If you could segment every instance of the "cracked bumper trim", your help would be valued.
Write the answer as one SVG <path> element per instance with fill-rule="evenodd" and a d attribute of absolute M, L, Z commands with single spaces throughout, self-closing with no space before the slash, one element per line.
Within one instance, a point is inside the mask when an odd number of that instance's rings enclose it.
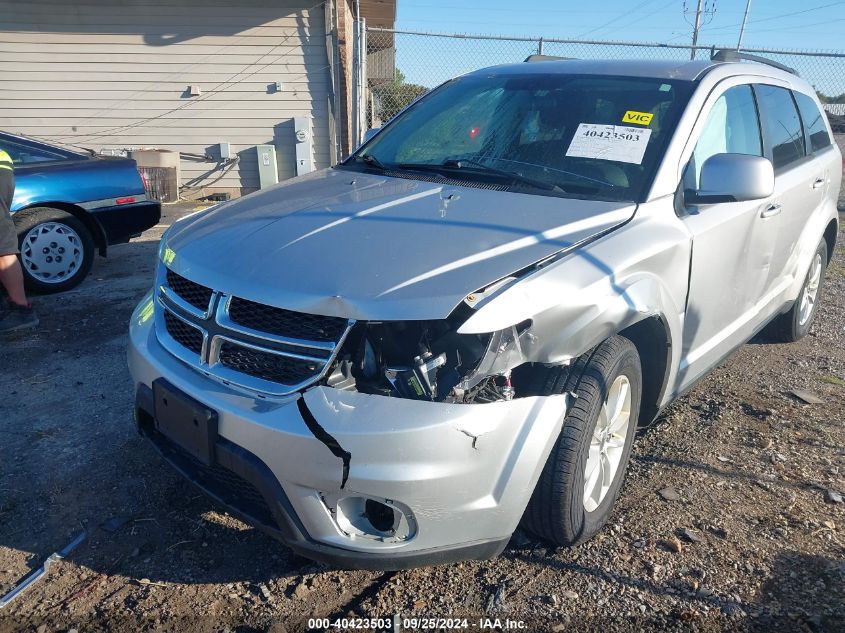
<path fill-rule="evenodd" d="M 136 395 L 136 422 L 140 433 L 147 438 L 161 456 L 184 477 L 232 514 L 285 544 L 301 556 L 339 568 L 387 571 L 451 563 L 469 559 L 485 560 L 499 555 L 507 544 L 508 538 L 466 544 L 452 545 L 420 551 L 383 553 L 357 552 L 319 543 L 312 539 L 298 517 L 286 494 L 268 467 L 254 454 L 220 437 L 215 446 L 216 465 L 226 469 L 248 482 L 260 493 L 273 516 L 273 521 L 268 521 L 257 512 L 245 511 L 242 505 L 236 505 L 215 490 L 194 466 L 151 427 L 145 420 L 152 420 L 153 404 L 152 390 L 145 385 L 139 385 Z"/>

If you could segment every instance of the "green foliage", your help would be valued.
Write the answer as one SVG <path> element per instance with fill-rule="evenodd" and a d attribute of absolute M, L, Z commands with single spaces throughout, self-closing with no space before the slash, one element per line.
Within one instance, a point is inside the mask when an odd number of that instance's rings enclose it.
<path fill-rule="evenodd" d="M 818 99 L 824 104 L 835 103 L 845 103 L 845 92 L 835 96 L 827 95 L 817 90 Z"/>
<path fill-rule="evenodd" d="M 405 83 L 405 75 L 397 67 L 393 82 L 374 87 L 373 92 L 377 99 L 378 117 L 385 123 L 417 98 L 429 90 L 425 87 L 420 85 Z"/>

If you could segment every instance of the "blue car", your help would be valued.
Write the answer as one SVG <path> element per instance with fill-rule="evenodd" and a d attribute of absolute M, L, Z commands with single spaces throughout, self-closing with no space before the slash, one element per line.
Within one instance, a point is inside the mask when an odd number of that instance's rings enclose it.
<path fill-rule="evenodd" d="M 31 139 L 0 132 L 0 145 L 12 158 L 15 168 L 16 187 L 11 212 L 18 234 L 22 265 L 28 289 L 42 293 L 53 293 L 70 289 L 82 282 L 91 268 L 95 251 L 105 257 L 108 246 L 126 242 L 159 222 L 161 215 L 161 203 L 147 198 L 143 177 L 133 159 L 93 155 L 58 147 Z"/>

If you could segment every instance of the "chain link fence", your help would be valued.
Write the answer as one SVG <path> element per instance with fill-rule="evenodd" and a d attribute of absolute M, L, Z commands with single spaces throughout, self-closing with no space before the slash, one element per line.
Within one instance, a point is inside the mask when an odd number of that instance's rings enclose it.
<path fill-rule="evenodd" d="M 370 127 L 378 127 L 420 95 L 450 78 L 478 68 L 521 61 L 533 54 L 586 59 L 658 59 L 684 61 L 692 58 L 709 59 L 712 50 L 734 47 L 724 46 L 699 45 L 694 49 L 690 45 L 629 42 L 597 41 L 445 34 L 370 28 L 367 32 L 367 84 L 369 89 L 367 118 Z M 845 108 L 845 53 L 743 48 L 743 52 L 761 55 L 794 69 L 817 89 L 829 112 L 835 128 L 845 130 Z"/>

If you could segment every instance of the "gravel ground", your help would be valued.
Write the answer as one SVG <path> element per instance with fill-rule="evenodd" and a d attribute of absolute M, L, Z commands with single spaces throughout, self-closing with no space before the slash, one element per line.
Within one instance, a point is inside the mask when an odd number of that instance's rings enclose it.
<path fill-rule="evenodd" d="M 468 617 L 468 628 L 479 628 L 479 618 L 517 621 L 527 630 L 841 631 L 845 616 L 845 507 L 836 493 L 845 493 L 845 351 L 841 342 L 845 323 L 845 269 L 842 245 L 830 266 L 818 319 L 811 335 L 795 345 L 777 345 L 755 340 L 741 349 L 639 436 L 622 496 L 606 529 L 594 541 L 575 549 L 554 549 L 519 532 L 499 559 L 392 573 L 337 571 L 295 557 L 283 546 L 225 514 L 173 473 L 132 429 L 132 389 L 125 366 L 126 326 L 133 306 L 150 284 L 160 226 L 96 263 L 93 274 L 77 291 L 38 299 L 41 329 L 0 341 L 0 438 L 0 596 L 85 529 L 88 538 L 27 593 L 0 612 L 0 630 L 38 630 L 299 631 L 308 630 L 307 618 L 357 616 Z M 796 388 L 814 393 L 823 403 L 806 404 L 790 392 Z M 169 207 L 164 222 L 190 209 Z"/>

